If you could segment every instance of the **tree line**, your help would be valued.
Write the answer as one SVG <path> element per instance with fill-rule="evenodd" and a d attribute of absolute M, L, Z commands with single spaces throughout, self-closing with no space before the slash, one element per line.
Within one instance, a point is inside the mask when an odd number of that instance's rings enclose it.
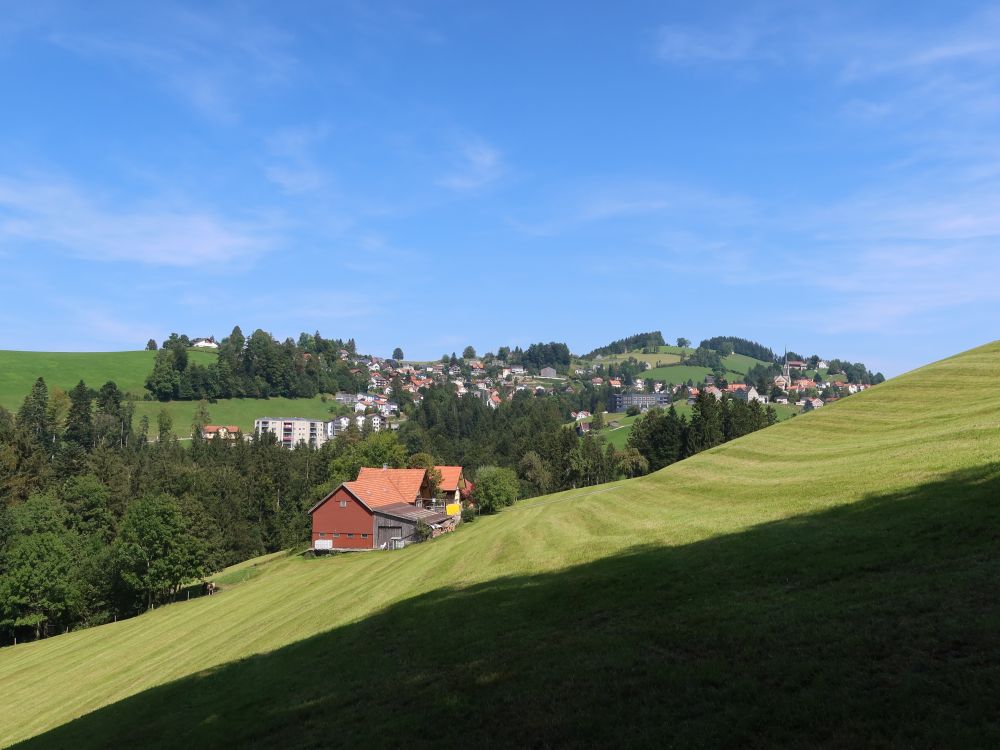
<path fill-rule="evenodd" d="M 648 350 L 655 350 L 659 347 L 666 345 L 662 332 L 658 330 L 653 332 L 638 333 L 612 342 L 604 346 L 596 348 L 584 357 L 590 359 L 599 355 L 604 356 L 622 354 L 639 349 Z"/>
<path fill-rule="evenodd" d="M 280 343 L 270 334 L 259 328 L 246 338 L 238 325 L 230 334 L 219 343 L 217 360 L 205 366 L 191 360 L 188 349 L 190 342 L 187 336 L 171 335 L 157 353 L 152 371 L 146 380 L 145 386 L 151 397 L 160 401 L 181 400 L 211 400 L 225 398 L 312 397 L 320 393 L 344 390 L 353 392 L 367 389 L 367 373 L 352 372 L 352 366 L 338 355 L 342 349 L 355 354 L 354 340 L 325 339 L 319 334 L 302 334 L 297 342 L 290 338 Z"/>
<path fill-rule="evenodd" d="M 730 398 L 725 394 L 721 400 L 702 390 L 694 401 L 691 419 L 679 415 L 672 404 L 666 409 L 652 409 L 634 423 L 628 442 L 628 447 L 638 452 L 647 462 L 649 471 L 656 471 L 690 456 L 776 423 L 777 415 L 772 406 L 764 406 L 756 401 L 746 402 Z"/>

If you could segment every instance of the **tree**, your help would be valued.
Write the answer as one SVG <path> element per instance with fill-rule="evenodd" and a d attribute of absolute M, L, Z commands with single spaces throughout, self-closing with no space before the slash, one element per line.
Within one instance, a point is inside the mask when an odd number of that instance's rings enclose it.
<path fill-rule="evenodd" d="M 593 413 L 590 423 L 592 433 L 593 432 L 598 432 L 605 428 L 603 414 L 599 409 Z"/>
<path fill-rule="evenodd" d="M 175 368 L 175 358 L 172 351 L 164 347 L 157 354 L 152 371 L 145 381 L 145 387 L 157 400 L 166 401 L 174 397 L 178 389 L 180 380 L 178 372 Z"/>
<path fill-rule="evenodd" d="M 412 454 L 407 465 L 410 468 L 420 468 L 425 469 L 428 473 L 430 497 L 437 498 L 442 478 L 441 472 L 436 467 L 436 462 L 431 454 L 424 452 L 420 452 Z"/>
<path fill-rule="evenodd" d="M 71 535 L 64 526 L 64 514 L 60 503 L 52 495 L 34 495 L 14 511 L 14 538 L 0 558 L 0 625 L 12 628 L 31 628 L 36 639 L 48 634 L 50 626 L 68 623 L 81 604 L 80 590 L 76 580 Z"/>
<path fill-rule="evenodd" d="M 532 450 L 525 453 L 518 465 L 519 474 L 525 481 L 534 486 L 538 494 L 547 494 L 552 484 L 551 473 L 545 465 L 540 455 L 536 451 Z"/>
<path fill-rule="evenodd" d="M 632 478 L 643 475 L 649 471 L 649 462 L 635 447 L 627 447 L 623 452 L 617 453 L 615 457 L 619 471 L 627 477 Z"/>
<path fill-rule="evenodd" d="M 155 351 L 158 349 L 157 342 L 152 338 L 148 340 L 145 349 L 148 351 Z"/>
<path fill-rule="evenodd" d="M 392 358 L 397 361 L 402 361 L 404 358 L 404 352 L 400 347 L 396 347 L 393 351 Z"/>
<path fill-rule="evenodd" d="M 34 383 L 30 392 L 25 398 L 17 415 L 17 424 L 38 440 L 44 440 L 50 431 L 51 427 L 48 416 L 48 389 L 43 378 L 39 377 Z"/>
<path fill-rule="evenodd" d="M 417 536 L 418 542 L 423 542 L 431 538 L 433 532 L 431 528 L 423 519 L 419 519 L 415 527 L 415 535 Z"/>
<path fill-rule="evenodd" d="M 91 392 L 82 379 L 69 393 L 70 405 L 66 421 L 65 439 L 86 449 L 91 447 L 93 442 L 93 421 Z"/>
<path fill-rule="evenodd" d="M 207 400 L 202 399 L 199 403 L 192 421 L 192 435 L 199 435 L 203 427 L 211 422 L 211 418 L 209 413 Z"/>
<path fill-rule="evenodd" d="M 61 388 L 53 387 L 50 392 L 46 412 L 47 424 L 52 434 L 62 434 L 65 428 L 70 406 L 70 400 L 68 395 Z"/>
<path fill-rule="evenodd" d="M 158 440 L 161 443 L 168 441 L 172 434 L 172 428 L 173 420 L 166 408 L 162 408 L 157 416 Z"/>
<path fill-rule="evenodd" d="M 463 351 L 462 357 L 465 359 L 474 359 L 476 356 L 476 349 L 470 345 L 465 347 Z"/>
<path fill-rule="evenodd" d="M 203 551 L 200 544 L 186 529 L 183 516 L 173 500 L 166 495 L 142 498 L 134 502 L 127 511 L 114 546 L 113 557 L 116 573 L 120 579 L 148 609 L 177 591 L 185 581 L 204 575 Z"/>
<path fill-rule="evenodd" d="M 519 487 L 517 476 L 513 470 L 495 466 L 484 466 L 477 472 L 473 492 L 473 498 L 481 513 L 493 513 L 512 504 L 518 499 Z"/>
<path fill-rule="evenodd" d="M 678 337 L 676 340 L 676 345 L 681 348 L 687 348 L 691 346 L 691 342 L 689 339 L 682 337 Z"/>

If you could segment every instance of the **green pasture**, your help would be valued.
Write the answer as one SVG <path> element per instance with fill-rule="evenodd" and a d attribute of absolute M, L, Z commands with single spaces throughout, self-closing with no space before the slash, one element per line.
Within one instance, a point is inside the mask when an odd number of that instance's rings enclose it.
<path fill-rule="evenodd" d="M 1000 542 L 1000 391 L 994 387 L 1000 343 L 994 343 L 909 373 L 856 396 L 697 455 L 648 477 L 528 500 L 433 541 L 397 552 L 369 552 L 310 559 L 289 553 L 258 562 L 254 573 L 222 574 L 220 594 L 170 605 L 130 620 L 0 650 L 0 746 L 21 742 L 25 748 L 308 747 L 997 747 L 1000 743 L 996 708 L 1000 690 Z M 936 399 L 945 388 L 963 398 Z"/>

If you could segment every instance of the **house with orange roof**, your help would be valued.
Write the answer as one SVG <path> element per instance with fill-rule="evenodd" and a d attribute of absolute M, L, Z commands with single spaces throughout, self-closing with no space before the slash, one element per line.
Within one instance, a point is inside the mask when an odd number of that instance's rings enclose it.
<path fill-rule="evenodd" d="M 463 467 L 459 466 L 435 466 L 435 468 L 442 476 L 437 488 L 437 497 L 448 502 L 460 502 L 462 498 L 462 494 L 467 485 L 463 471 Z"/>
<path fill-rule="evenodd" d="M 201 429 L 201 437 L 204 439 L 211 439 L 217 437 L 224 439 L 233 440 L 237 439 L 241 431 L 239 427 L 235 425 L 204 425 Z"/>
<path fill-rule="evenodd" d="M 452 530 L 457 521 L 446 513 L 429 507 L 434 502 L 426 469 L 400 469 L 363 467 L 356 480 L 343 483 L 308 510 L 312 525 L 312 549 L 316 551 L 347 551 L 397 548 L 418 541 L 417 526 L 422 522 L 430 526 L 434 535 Z M 461 480 L 454 476 L 453 467 L 442 467 L 447 469 L 449 484 Z"/>

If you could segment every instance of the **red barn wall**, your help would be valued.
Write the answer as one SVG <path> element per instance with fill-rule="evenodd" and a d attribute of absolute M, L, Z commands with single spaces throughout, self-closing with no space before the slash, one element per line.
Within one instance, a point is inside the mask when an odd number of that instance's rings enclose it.
<path fill-rule="evenodd" d="M 312 541 L 314 546 L 318 539 L 332 540 L 334 549 L 374 549 L 374 530 L 373 515 L 342 486 L 312 514 Z M 346 501 L 346 507 L 341 507 L 341 501 Z"/>

